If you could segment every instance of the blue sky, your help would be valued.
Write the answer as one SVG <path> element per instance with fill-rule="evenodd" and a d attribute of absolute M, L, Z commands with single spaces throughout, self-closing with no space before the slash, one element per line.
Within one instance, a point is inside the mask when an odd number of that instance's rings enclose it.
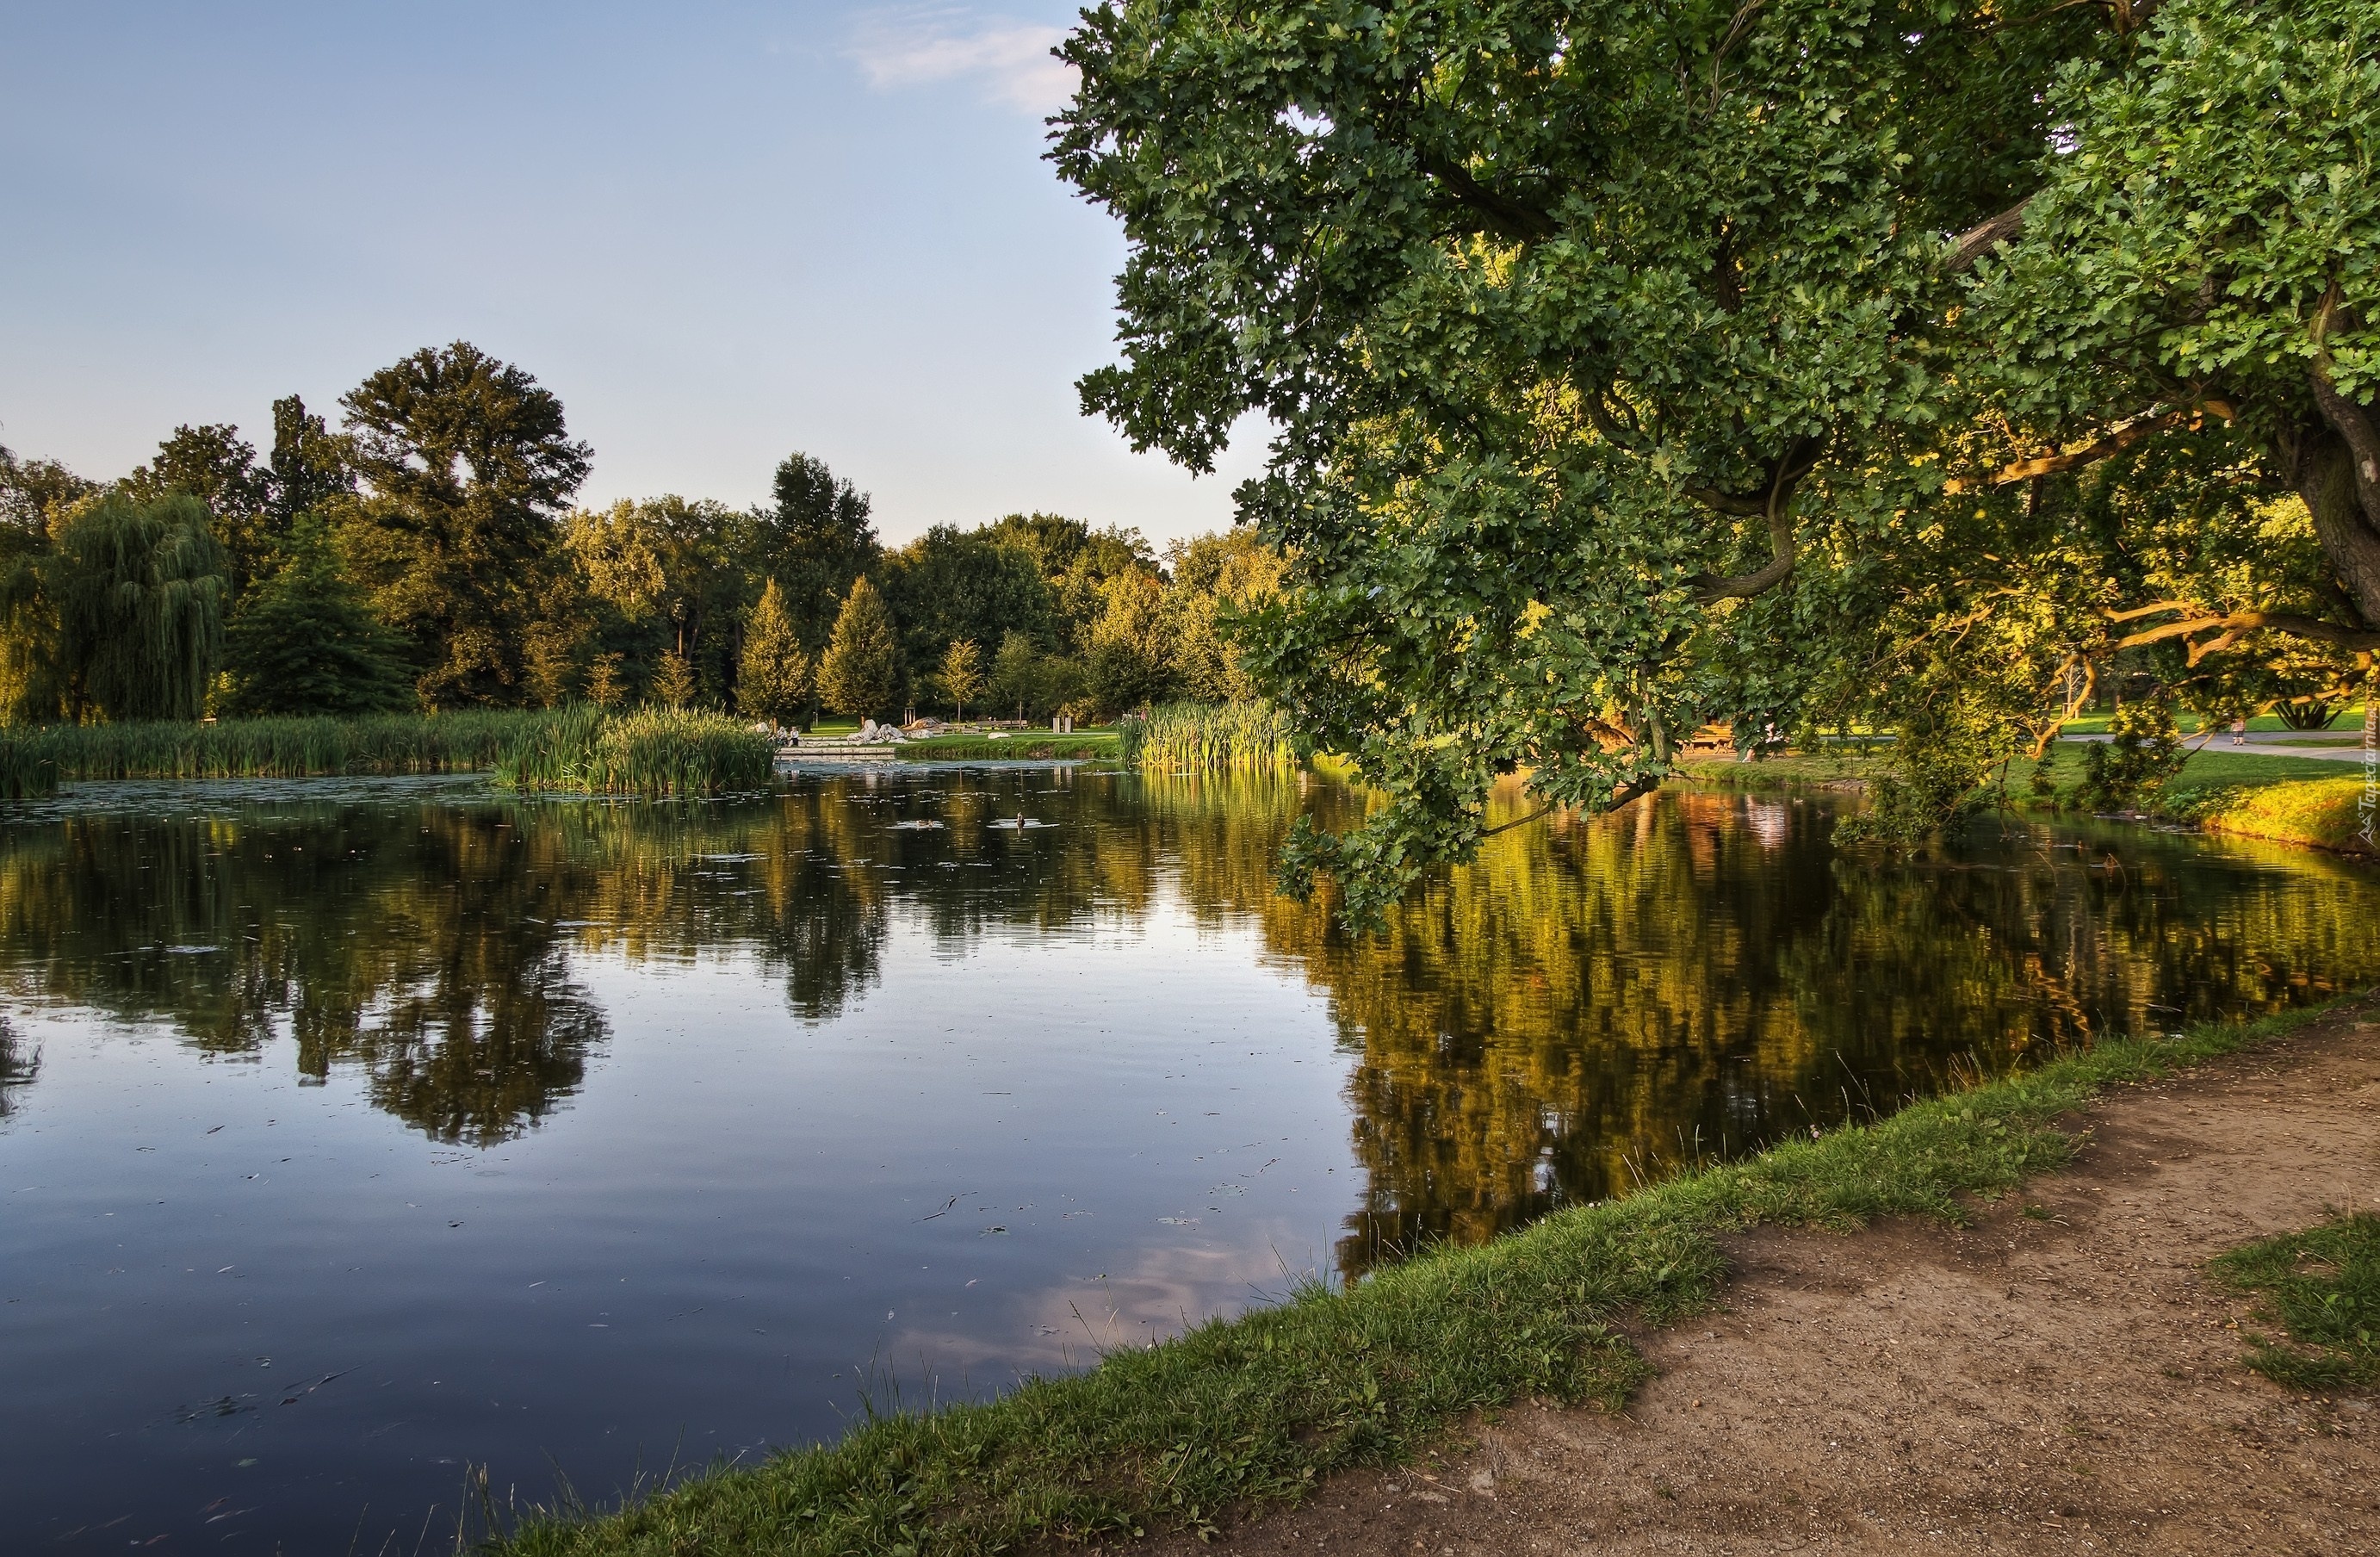
<path fill-rule="evenodd" d="M 873 493 L 887 539 L 1028 507 L 1138 526 L 1155 541 L 1228 524 L 1230 486 L 1261 458 L 1258 437 L 1244 438 L 1217 477 L 1193 480 L 1078 414 L 1073 379 L 1112 356 L 1111 281 L 1123 251 L 1113 225 L 1061 187 L 1041 157 L 1044 118 L 1070 89 L 1047 50 L 1075 17 L 1074 5 L 1007 0 L 998 7 L 871 4 L 149 4 L 0 0 L 0 444 L 102 478 L 128 470 L 179 422 L 231 421 L 268 444 L 270 400 L 295 390 L 322 411 L 369 372 L 417 347 L 463 338 L 526 368 L 564 398 L 573 431 L 596 451 L 584 502 L 672 492 L 742 504 L 761 496 L 777 458 L 803 448 Z"/>

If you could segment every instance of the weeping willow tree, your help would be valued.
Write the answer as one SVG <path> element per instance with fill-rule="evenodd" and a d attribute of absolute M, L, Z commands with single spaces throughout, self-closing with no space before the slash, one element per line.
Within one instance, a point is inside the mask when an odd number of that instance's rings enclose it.
<path fill-rule="evenodd" d="M 119 490 L 91 504 L 59 526 L 45 590 L 55 610 L 57 658 L 64 674 L 67 712 L 74 718 L 192 720 L 201 715 L 207 685 L 223 653 L 223 604 L 230 559 L 210 529 L 210 511 L 196 499 L 174 492 L 145 503 Z"/>

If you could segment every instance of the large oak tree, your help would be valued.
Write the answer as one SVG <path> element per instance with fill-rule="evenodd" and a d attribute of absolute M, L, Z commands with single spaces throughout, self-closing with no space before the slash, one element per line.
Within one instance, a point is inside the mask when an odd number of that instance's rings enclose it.
<path fill-rule="evenodd" d="M 2380 597 L 2357 580 L 2379 507 L 2350 458 L 2373 406 L 2374 47 L 2363 7 L 2340 0 L 2243 7 L 2205 0 L 2014 7 L 1991 0 L 1127 0 L 1091 11 L 1061 51 L 1082 73 L 1052 152 L 1062 173 L 1124 225 L 1120 363 L 1085 378 L 1085 407 L 1196 470 L 1251 412 L 1276 429 L 1269 468 L 1239 502 L 1291 562 L 1284 595 L 1261 622 L 1258 669 L 1315 743 L 1354 753 L 1389 802 L 1348 833 L 1296 833 L 1285 875 L 1338 874 L 1355 918 L 1373 918 L 1427 867 L 1475 847 L 1493 774 L 1519 765 L 1546 802 L 1609 807 L 1657 783 L 1692 727 L 1719 718 L 1752 737 L 1860 699 L 1913 728 L 1985 723 L 2046 696 L 2046 671 L 2161 634 L 2204 655 L 2281 629 L 2350 653 L 2380 642 Z M 2191 524 L 2242 534 L 2247 501 L 2291 484 L 2313 505 L 2330 611 L 2250 609 L 2192 574 Z M 1965 671 L 1977 611 L 2039 675 L 1978 701 Z M 2129 527 L 2146 526 L 2177 566 L 2143 564 Z"/>
<path fill-rule="evenodd" d="M 342 526 L 342 547 L 380 616 L 405 635 L 412 647 L 422 700 L 431 707 L 520 702 L 528 694 L 522 654 L 557 550 L 560 514 L 589 471 L 589 450 L 568 437 L 561 401 L 527 372 L 458 341 L 443 348 L 425 348 L 374 374 L 343 399 L 353 468 L 366 487 Z"/>

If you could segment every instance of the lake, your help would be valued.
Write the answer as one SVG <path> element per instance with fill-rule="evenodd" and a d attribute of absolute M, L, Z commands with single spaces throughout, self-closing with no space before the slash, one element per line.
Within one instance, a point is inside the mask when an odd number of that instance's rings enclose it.
<path fill-rule="evenodd" d="M 0 1342 L 11 1388 L 0 1428 L 0 1546 L 15 1551 L 442 1551 L 480 1469 L 495 1501 L 604 1500 L 675 1472 L 832 1435 L 860 1412 L 974 1395 L 1321 1281 L 1342 1282 L 1436 1241 L 1476 1241 L 1548 1211 L 2112 1033 L 2300 1004 L 2380 977 L 2380 876 L 2313 854 L 2107 825 L 1981 821 L 1929 858 L 1833 846 L 1834 799 L 1675 789 L 1607 818 L 1559 820 L 1511 831 L 1364 938 L 1269 892 L 1270 851 L 1301 807 L 1344 821 L 1361 797 L 1319 779 L 1141 778 L 1076 767 L 805 774 L 768 797 L 677 806 L 517 800 L 468 779 L 90 785 L 0 813 Z"/>

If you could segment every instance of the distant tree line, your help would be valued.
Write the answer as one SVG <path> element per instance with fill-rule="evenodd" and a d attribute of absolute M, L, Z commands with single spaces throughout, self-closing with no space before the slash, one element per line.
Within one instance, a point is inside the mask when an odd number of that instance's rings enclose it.
<path fill-rule="evenodd" d="M 343 396 L 338 432 L 293 395 L 273 405 L 273 446 L 263 456 L 231 425 L 181 426 L 130 475 L 104 484 L 0 448 L 0 717 L 11 724 L 282 713 L 337 713 L 569 703 L 700 705 L 798 724 L 825 712 L 881 716 L 910 707 L 1026 718 L 1105 716 L 1166 698 L 1228 700 L 1253 695 L 1232 638 L 1234 619 L 1276 593 L 1281 565 L 1245 529 L 1174 543 L 1160 557 L 1136 530 L 1043 513 L 1014 514 L 974 529 L 941 524 L 897 549 L 880 541 L 868 496 L 803 453 L 780 462 L 769 501 L 745 509 L 673 495 L 586 510 L 571 504 L 589 470 L 590 449 L 569 436 L 560 400 L 524 371 L 462 343 L 414 352 Z"/>

